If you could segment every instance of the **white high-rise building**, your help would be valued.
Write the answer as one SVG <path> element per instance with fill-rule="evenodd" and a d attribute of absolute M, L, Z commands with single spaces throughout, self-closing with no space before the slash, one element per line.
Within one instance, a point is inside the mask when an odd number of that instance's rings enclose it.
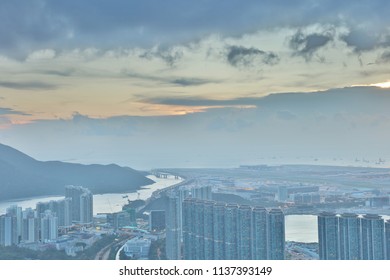
<path fill-rule="evenodd" d="M 6 213 L 14 217 L 16 217 L 16 225 L 17 239 L 18 241 L 21 237 L 22 233 L 22 207 L 18 207 L 17 205 L 12 205 L 6 209 Z"/>
<path fill-rule="evenodd" d="M 9 214 L 4 215 L 0 216 L 0 245 L 3 246 L 10 246 L 18 243 L 17 230 L 17 219 L 16 217 Z"/>
<path fill-rule="evenodd" d="M 181 241 L 181 235 L 180 237 L 181 229 L 181 202 L 180 197 L 175 194 L 176 193 L 172 193 L 168 195 L 168 207 L 166 213 L 166 254 L 168 259 L 174 260 L 181 259 L 181 247 L 180 249 Z"/>
<path fill-rule="evenodd" d="M 40 231 L 41 235 L 41 241 L 44 242 L 52 241 L 57 239 L 58 237 L 58 217 L 55 216 L 50 210 L 46 210 L 44 214 L 42 214 L 41 219 L 41 227 Z"/>
<path fill-rule="evenodd" d="M 76 223 L 80 223 L 85 224 L 92 223 L 93 217 L 93 196 L 91 192 L 86 188 L 79 186 L 65 186 L 65 195 L 66 199 L 71 199 L 72 209 L 72 221 Z"/>
<path fill-rule="evenodd" d="M 22 233 L 22 237 L 21 241 L 25 243 L 33 243 L 38 241 L 39 239 L 39 233 L 38 218 L 36 217 L 36 213 L 33 209 L 29 208 L 27 208 L 23 213 Z"/>
<path fill-rule="evenodd" d="M 42 214 L 41 219 L 41 241 L 44 242 L 52 241 L 57 239 L 58 237 L 58 217 L 55 216 L 50 210 L 46 210 L 44 214 Z"/>

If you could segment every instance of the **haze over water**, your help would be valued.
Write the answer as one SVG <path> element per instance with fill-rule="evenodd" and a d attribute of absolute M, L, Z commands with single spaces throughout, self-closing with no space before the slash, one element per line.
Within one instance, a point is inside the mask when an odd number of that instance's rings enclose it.
<path fill-rule="evenodd" d="M 179 183 L 183 181 L 183 179 L 176 179 L 172 176 L 170 176 L 166 179 L 157 178 L 157 177 L 153 175 L 149 175 L 148 178 L 149 178 L 156 182 L 150 185 L 144 186 L 136 192 L 119 194 L 100 194 L 94 195 L 94 207 L 93 211 L 95 215 L 99 213 L 109 213 L 118 212 L 122 210 L 122 206 L 128 202 L 127 199 L 132 201 L 138 199 L 144 200 L 150 197 L 154 191 L 166 188 L 175 184 Z M 58 200 L 64 198 L 64 196 L 48 196 L 50 197 L 30 198 L 32 199 L 18 200 L 4 201 L 0 202 L 0 215 L 6 212 L 6 209 L 11 205 L 18 205 L 24 209 L 29 207 L 35 209 L 37 202 L 47 202 L 51 200 Z"/>

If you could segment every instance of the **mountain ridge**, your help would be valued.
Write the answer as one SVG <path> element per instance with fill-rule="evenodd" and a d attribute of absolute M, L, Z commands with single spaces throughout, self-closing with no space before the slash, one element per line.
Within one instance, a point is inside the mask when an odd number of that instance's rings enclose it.
<path fill-rule="evenodd" d="M 142 186 L 152 184 L 154 181 L 146 177 L 140 172 L 128 167 L 122 167 L 115 164 L 104 165 L 96 164 L 87 165 L 75 163 L 70 163 L 58 161 L 39 161 L 9 146 L 0 143 L 0 200 L 16 199 L 28 197 L 52 195 L 64 195 L 64 186 L 69 185 L 81 185 L 90 189 L 92 193 L 96 194 L 111 193 L 120 193 L 136 191 Z"/>

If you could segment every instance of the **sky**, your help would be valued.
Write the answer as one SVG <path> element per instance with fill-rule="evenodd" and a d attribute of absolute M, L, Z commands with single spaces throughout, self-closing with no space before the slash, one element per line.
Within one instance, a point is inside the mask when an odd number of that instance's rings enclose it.
<path fill-rule="evenodd" d="M 390 34 L 389 1 L 277 1 L 200 0 L 196 1 L 170 0 L 165 1 L 89 0 L 83 1 L 5 0 L 0 2 L 0 142 L 16 148 L 40 160 L 59 160 L 84 163 L 115 163 L 140 169 L 163 167 L 231 167 L 244 164 L 301 163 L 330 164 L 361 164 L 385 166 L 390 160 L 390 109 Z"/>

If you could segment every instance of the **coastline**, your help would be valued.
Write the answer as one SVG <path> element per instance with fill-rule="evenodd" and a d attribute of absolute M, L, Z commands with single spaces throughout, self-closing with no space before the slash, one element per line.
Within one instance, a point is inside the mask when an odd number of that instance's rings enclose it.
<path fill-rule="evenodd" d="M 128 192 L 95 194 L 93 194 L 94 198 L 94 214 L 105 212 L 110 213 L 120 211 L 122 206 L 128 199 L 132 200 L 139 199 L 146 199 L 150 197 L 154 191 L 160 190 L 171 186 L 183 181 L 183 179 L 176 180 L 171 177 L 164 179 L 160 179 L 153 175 L 145 176 L 155 182 L 149 185 L 145 185 L 140 187 L 136 190 L 132 190 Z M 31 208 L 35 208 L 37 202 L 47 202 L 51 200 L 59 200 L 65 197 L 64 196 L 52 195 L 45 196 L 41 196 L 24 198 L 7 200 L 0 201 L 0 215 L 5 213 L 6 208 L 12 205 L 17 205 L 23 207 L 23 209 L 31 207 Z"/>

